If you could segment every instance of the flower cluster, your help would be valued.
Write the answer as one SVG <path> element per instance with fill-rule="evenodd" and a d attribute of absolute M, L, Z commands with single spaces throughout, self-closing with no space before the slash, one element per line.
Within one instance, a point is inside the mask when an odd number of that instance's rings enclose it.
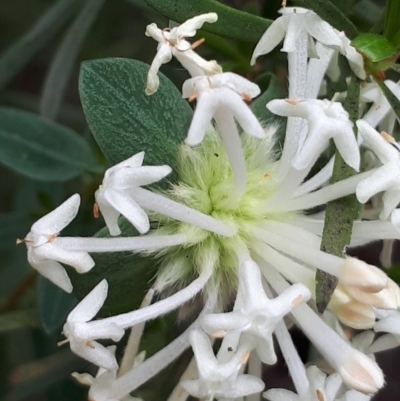
<path fill-rule="evenodd" d="M 75 194 L 55 210 L 35 223 L 25 239 L 30 265 L 67 292 L 73 287 L 61 262 L 84 274 L 95 265 L 89 253 L 131 251 L 156 257 L 162 262 L 154 284 L 141 308 L 124 314 L 93 320 L 107 298 L 108 284 L 104 278 L 69 315 L 62 331 L 74 352 L 101 368 L 97 376 L 74 374 L 80 381 L 90 386 L 90 399 L 97 401 L 132 400 L 130 394 L 191 346 L 195 356 L 180 382 L 185 394 L 204 399 L 234 399 L 263 392 L 260 363 L 272 364 L 276 362 L 274 335 L 286 360 L 297 394 L 281 389 L 269 390 L 262 395 L 270 400 L 322 401 L 367 400 L 385 384 L 383 374 L 372 354 L 399 344 L 400 288 L 378 268 L 346 255 L 339 257 L 320 250 L 324 220 L 321 214 L 303 213 L 335 199 L 354 193 L 362 204 L 383 192 L 380 221 L 355 221 L 351 243 L 359 244 L 378 239 L 400 239 L 400 170 L 400 149 L 390 135 L 374 131 L 384 117 L 378 109 L 368 111 L 354 125 L 341 102 L 316 99 L 325 74 L 331 70 L 337 53 L 345 54 L 356 76 L 366 79 L 361 57 L 350 44 L 344 33 L 337 31 L 310 10 L 286 8 L 261 39 L 254 52 L 252 60 L 269 52 L 284 39 L 283 51 L 288 53 L 289 71 L 289 98 L 270 101 L 266 106 L 274 114 L 289 117 L 285 141 L 280 158 L 274 150 L 276 127 L 263 127 L 247 103 L 260 94 L 258 86 L 233 72 L 223 72 L 218 63 L 200 58 L 186 38 L 193 37 L 202 25 L 218 20 L 215 12 L 198 16 L 170 30 L 161 30 L 152 23 L 145 32 L 158 42 L 157 54 L 148 73 L 146 93 L 152 95 L 160 84 L 157 75 L 160 65 L 176 57 L 191 75 L 182 88 L 183 97 L 197 102 L 192 122 L 178 159 L 179 181 L 163 192 L 142 187 L 161 180 L 171 172 L 170 166 L 142 166 L 144 152 L 137 154 L 107 170 L 102 184 L 95 194 L 97 208 L 103 216 L 112 238 L 72 238 L 59 236 L 60 231 L 75 217 L 80 203 L 79 195 Z M 195 321 L 169 345 L 148 359 L 135 357 L 145 322 L 178 308 L 201 293 L 204 308 Z M 332 173 L 332 162 L 310 179 L 310 170 L 331 139 L 346 163 L 357 173 L 360 169 L 360 142 L 377 156 L 376 167 L 334 184 L 327 184 Z M 313 365 L 305 370 L 288 331 L 285 316 L 289 316 L 306 335 L 335 372 L 328 376 Z M 315 273 L 318 268 L 338 278 L 338 285 L 326 312 L 321 317 L 313 308 Z M 114 348 L 106 348 L 96 340 L 109 339 L 118 343 L 126 329 L 133 327 L 126 354 L 132 354 L 136 362 L 119 369 Z M 374 341 L 373 330 L 365 342 L 350 341 L 343 336 L 342 325 L 361 330 L 371 329 L 388 333 Z M 142 234 L 136 237 L 119 237 L 118 217 L 122 215 Z M 152 304 L 153 293 L 170 294 Z M 213 350 L 214 339 L 222 339 L 216 355 Z M 358 142 L 355 134 L 357 127 L 361 138 Z M 253 368 L 244 373 L 249 362 Z"/>

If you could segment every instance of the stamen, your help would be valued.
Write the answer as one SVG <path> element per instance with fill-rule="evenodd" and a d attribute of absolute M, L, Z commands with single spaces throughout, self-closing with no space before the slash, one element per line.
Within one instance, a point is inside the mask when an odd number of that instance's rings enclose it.
<path fill-rule="evenodd" d="M 57 238 L 58 234 L 53 234 L 49 237 L 48 242 L 51 243 Z"/>
<path fill-rule="evenodd" d="M 93 214 L 94 218 L 97 218 L 95 219 L 99 218 L 100 214 L 99 207 L 97 203 L 95 202 L 93 205 Z"/>
<path fill-rule="evenodd" d="M 285 102 L 287 102 L 289 104 L 294 106 L 298 104 L 298 100 L 294 99 L 287 98 L 286 100 L 285 98 Z"/>
<path fill-rule="evenodd" d="M 252 101 L 252 97 L 249 94 L 245 93 L 241 93 L 241 96 L 244 101 L 248 103 L 250 103 Z"/>
<path fill-rule="evenodd" d="M 211 336 L 214 338 L 224 338 L 226 336 L 227 332 L 224 330 L 221 330 L 211 333 Z"/>
<path fill-rule="evenodd" d="M 85 343 L 85 345 L 92 349 L 95 349 L 95 347 L 91 341 L 90 340 L 86 340 Z"/>
<path fill-rule="evenodd" d="M 194 100 L 198 97 L 198 92 L 194 92 L 188 99 L 188 102 L 192 102 Z"/>
<path fill-rule="evenodd" d="M 68 339 L 63 340 L 59 342 L 57 342 L 57 346 L 59 347 L 69 342 L 71 340 L 67 338 Z"/>
<path fill-rule="evenodd" d="M 250 355 L 250 351 L 248 351 L 244 353 L 241 358 L 240 361 L 242 365 L 246 365 L 249 359 Z"/>
<path fill-rule="evenodd" d="M 206 38 L 202 38 L 200 39 L 195 42 L 191 44 L 190 49 L 193 50 L 195 49 L 203 43 L 204 43 L 205 39 Z"/>
<path fill-rule="evenodd" d="M 325 401 L 325 399 L 322 392 L 318 389 L 316 390 L 316 394 L 318 401 Z"/>

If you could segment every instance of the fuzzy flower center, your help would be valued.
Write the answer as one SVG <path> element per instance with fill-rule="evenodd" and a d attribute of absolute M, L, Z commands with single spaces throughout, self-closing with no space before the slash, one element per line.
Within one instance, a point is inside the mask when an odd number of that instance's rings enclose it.
<path fill-rule="evenodd" d="M 232 237 L 224 237 L 195 226 L 169 219 L 159 215 L 153 215 L 151 219 L 161 227 L 154 231 L 154 235 L 182 233 L 189 239 L 185 245 L 162 251 L 163 260 L 158 277 L 158 284 L 160 288 L 186 285 L 198 275 L 204 262 L 212 258 L 217 260 L 212 279 L 206 291 L 217 286 L 221 300 L 224 304 L 230 295 L 236 293 L 237 285 L 237 271 L 238 267 L 237 252 L 242 249 L 251 249 L 251 229 L 271 220 L 286 221 L 291 218 L 292 213 L 269 213 L 265 211 L 264 203 L 275 191 L 276 185 L 271 178 L 275 168 L 271 138 L 261 140 L 242 136 L 242 144 L 246 162 L 247 182 L 245 190 L 241 196 L 236 195 L 232 170 L 217 132 L 209 132 L 202 144 L 194 148 L 183 145 L 181 149 L 178 168 L 179 180 L 165 195 L 176 201 L 213 217 L 235 228 L 238 232 Z"/>

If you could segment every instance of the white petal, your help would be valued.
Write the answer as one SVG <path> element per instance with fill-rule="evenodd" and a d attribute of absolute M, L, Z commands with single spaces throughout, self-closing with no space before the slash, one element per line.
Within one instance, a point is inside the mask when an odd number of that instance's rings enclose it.
<path fill-rule="evenodd" d="M 399 205 L 400 201 L 400 190 L 387 190 L 383 195 L 382 199 L 383 203 L 383 209 L 379 217 L 382 220 L 387 220 L 394 209 Z M 400 183 L 400 180 L 397 181 Z"/>
<path fill-rule="evenodd" d="M 356 171 L 359 172 L 360 162 L 360 156 L 359 149 L 356 138 L 350 124 L 343 123 L 341 126 L 337 125 L 337 134 L 333 138 L 335 144 L 340 154 L 346 163 L 348 165 Z"/>
<path fill-rule="evenodd" d="M 196 31 L 202 27 L 204 23 L 215 23 L 218 19 L 218 15 L 212 12 L 196 16 L 186 21 L 176 28 L 176 35 L 178 38 L 183 37 L 192 37 L 196 35 Z"/>
<path fill-rule="evenodd" d="M 197 104 L 187 137 L 184 142 L 190 146 L 194 146 L 202 142 L 207 129 L 209 125 L 213 115 L 219 103 L 219 99 L 214 92 L 202 93 L 197 100 Z"/>
<path fill-rule="evenodd" d="M 125 217 L 131 222 L 140 233 L 145 233 L 149 230 L 150 226 L 148 217 L 144 210 L 132 199 L 129 195 L 122 191 L 110 190 L 105 190 L 105 197 L 109 203 Z"/>
<path fill-rule="evenodd" d="M 356 194 L 357 198 L 360 203 L 364 203 L 374 195 L 385 190 L 392 188 L 399 180 L 399 173 L 396 167 L 393 166 L 393 163 L 388 163 L 381 167 L 370 176 L 361 181 L 357 186 L 356 190 Z"/>
<path fill-rule="evenodd" d="M 242 397 L 261 392 L 265 386 L 264 382 L 260 379 L 252 375 L 242 374 L 237 377 L 232 384 L 233 385 L 227 386 L 228 390 L 224 391 L 224 398 L 232 398 L 236 399 L 237 398 Z"/>
<path fill-rule="evenodd" d="M 39 261 L 33 263 L 29 260 L 29 256 L 28 259 L 29 263 L 42 275 L 59 287 L 68 293 L 72 293 L 73 287 L 71 281 L 65 269 L 62 265 L 57 262 L 53 260 L 49 260 Z"/>
<path fill-rule="evenodd" d="M 172 52 L 170 46 L 167 44 L 160 44 L 156 55 L 154 58 L 149 70 L 147 78 L 147 83 L 145 91 L 147 95 L 151 95 L 157 91 L 159 84 L 158 72 L 161 65 L 167 63 L 171 60 L 172 56 Z"/>
<path fill-rule="evenodd" d="M 213 377 L 215 372 L 218 368 L 217 362 L 211 346 L 210 340 L 206 334 L 200 330 L 193 330 L 190 334 L 190 341 L 196 360 L 200 378 L 204 380 L 209 380 L 211 381 L 216 378 Z"/>
<path fill-rule="evenodd" d="M 152 24 L 147 25 L 146 29 L 145 34 L 147 37 L 150 37 L 157 41 L 157 42 L 162 43 L 166 42 L 166 40 L 163 34 L 163 31 L 154 23 L 150 23 Z"/>
<path fill-rule="evenodd" d="M 390 217 L 391 222 L 395 228 L 396 230 L 400 232 L 400 209 L 395 209 L 391 214 L 391 219 Z"/>
<path fill-rule="evenodd" d="M 256 138 L 262 139 L 265 138 L 265 132 L 257 118 L 250 109 L 241 98 L 241 97 L 233 92 L 226 88 L 222 88 L 218 90 L 219 102 L 225 108 L 231 112 L 245 133 Z"/>
<path fill-rule="evenodd" d="M 212 335 L 212 334 L 222 330 L 224 331 L 237 330 L 244 328 L 251 323 L 251 320 L 244 315 L 240 313 L 236 312 L 227 312 L 229 313 L 212 314 L 204 315 L 201 321 L 201 325 L 204 331 L 209 334 Z"/>
<path fill-rule="evenodd" d="M 65 250 L 61 247 L 53 243 L 47 243 L 34 248 L 34 256 L 36 260 L 55 260 L 73 267 L 80 273 L 84 273 L 87 272 L 93 268 L 95 264 L 93 260 L 90 255 L 86 252 L 78 252 Z"/>
<path fill-rule="evenodd" d="M 124 160 L 108 169 L 105 174 L 105 177 L 109 177 L 111 172 L 112 173 L 113 173 L 125 167 L 134 168 L 140 167 L 142 164 L 144 159 L 145 153 L 146 152 L 142 151 L 138 153 L 125 160 Z"/>
<path fill-rule="evenodd" d="M 277 357 L 275 353 L 272 336 L 268 336 L 268 340 L 265 335 L 264 338 L 257 343 L 256 350 L 257 354 L 262 362 L 266 364 L 271 365 L 275 364 L 277 361 Z"/>
<path fill-rule="evenodd" d="M 286 36 L 284 41 L 284 45 L 281 51 L 290 53 L 296 51 L 297 43 L 300 36 L 303 31 L 304 31 L 306 22 L 304 15 L 294 13 L 287 16 L 283 17 L 288 19 Z"/>
<path fill-rule="evenodd" d="M 273 50 L 284 38 L 286 29 L 286 25 L 284 17 L 278 17 L 269 27 L 263 35 L 257 44 L 252 56 L 251 60 L 250 65 L 254 65 L 257 58 L 261 55 L 267 54 Z"/>
<path fill-rule="evenodd" d="M 114 370 L 118 369 L 118 365 L 115 357 L 112 352 L 102 345 L 95 341 L 90 341 L 90 343 L 73 339 L 70 340 L 71 349 L 74 353 L 98 366 L 108 370 Z"/>
<path fill-rule="evenodd" d="M 51 212 L 44 216 L 32 225 L 31 232 L 35 235 L 49 234 L 50 235 L 59 233 L 65 227 L 74 219 L 78 212 L 80 203 L 80 194 L 74 194 L 57 208 Z"/>
<path fill-rule="evenodd" d="M 333 27 L 326 22 L 322 20 L 319 16 L 313 13 L 307 13 L 306 16 L 307 23 L 306 28 L 309 34 L 322 44 L 333 48 L 337 50 L 340 50 L 342 46 L 342 42 L 339 36 L 335 31 Z"/>
<path fill-rule="evenodd" d="M 180 384 L 187 393 L 194 397 L 201 399 L 205 398 L 208 395 L 206 391 L 204 391 L 204 386 L 202 386 L 199 380 L 188 380 L 186 381 L 180 382 Z"/>
<path fill-rule="evenodd" d="M 382 163 L 387 163 L 393 161 L 397 161 L 399 158 L 399 152 L 394 148 L 374 129 L 365 121 L 359 119 L 356 123 L 359 133 L 362 137 L 364 141 L 364 144 L 374 152 Z"/>
<path fill-rule="evenodd" d="M 106 279 L 103 279 L 100 283 L 96 285 L 92 291 L 71 311 L 67 318 L 67 322 L 86 322 L 92 319 L 99 311 L 103 305 L 107 297 L 108 289 L 108 284 Z"/>
<path fill-rule="evenodd" d="M 96 202 L 105 221 L 107 227 L 111 236 L 117 236 L 121 234 L 121 231 L 118 224 L 118 219 L 121 213 L 115 209 L 109 203 L 106 199 L 104 195 L 104 189 L 100 189 L 95 192 L 95 196 Z"/>
<path fill-rule="evenodd" d="M 253 98 L 257 96 L 261 93 L 259 86 L 239 75 L 231 72 L 228 72 L 208 77 L 208 79 L 211 84 L 213 88 L 226 86 L 230 88 L 239 94 L 246 94 Z"/>
<path fill-rule="evenodd" d="M 172 172 L 172 168 L 166 165 L 162 166 L 144 166 L 132 169 L 125 169 L 120 171 L 116 174 L 115 179 L 114 185 L 120 189 L 127 189 L 131 188 L 135 186 L 144 186 L 149 185 L 160 180 Z"/>
<path fill-rule="evenodd" d="M 271 389 L 263 393 L 263 397 L 270 401 L 301 401 L 298 395 L 294 393 L 291 391 L 284 389 Z"/>

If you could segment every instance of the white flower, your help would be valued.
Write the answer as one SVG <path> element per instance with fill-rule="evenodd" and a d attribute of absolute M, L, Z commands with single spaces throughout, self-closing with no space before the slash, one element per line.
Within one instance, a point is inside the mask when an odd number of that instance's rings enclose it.
<path fill-rule="evenodd" d="M 269 364 L 274 364 L 277 360 L 273 344 L 272 334 L 277 324 L 282 320 L 284 316 L 299 304 L 306 301 L 310 298 L 311 294 L 307 287 L 301 284 L 295 284 L 282 294 L 273 299 L 269 299 L 265 293 L 262 285 L 260 269 L 253 260 L 247 260 L 240 265 L 239 276 L 239 297 L 241 297 L 243 304 L 237 311 L 226 313 L 205 315 L 202 320 L 202 326 L 205 331 L 212 335 L 214 332 L 229 331 L 241 332 L 250 344 L 256 347 L 257 352 L 262 362 Z"/>
<path fill-rule="evenodd" d="M 259 95 L 260 91 L 259 87 L 246 79 L 234 73 L 224 73 L 208 77 L 197 77 L 185 81 L 182 90 L 184 98 L 197 98 L 197 106 L 185 141 L 189 146 L 194 146 L 202 142 L 212 119 L 214 118 L 235 177 L 235 189 L 238 194 L 242 193 L 246 185 L 246 172 L 245 161 L 235 119 L 246 134 L 258 138 L 265 138 L 265 132 L 258 120 L 248 106 L 244 103 L 243 99 L 251 99 Z"/>
<path fill-rule="evenodd" d="M 149 230 L 149 221 L 146 213 L 132 198 L 129 193 L 134 192 L 137 187 L 151 184 L 162 179 L 171 172 L 170 166 L 142 166 L 144 156 L 144 152 L 141 152 L 108 169 L 105 174 L 102 184 L 95 193 L 96 202 L 104 218 L 111 235 L 119 235 L 121 232 L 118 225 L 118 218 L 121 214 L 127 218 L 141 234 Z"/>
<path fill-rule="evenodd" d="M 117 377 L 117 369 L 107 370 L 103 368 L 99 368 L 98 372 L 95 378 L 89 374 L 85 373 L 81 374 L 75 372 L 71 374 L 78 382 L 85 385 L 90 386 L 89 392 L 88 399 L 92 401 L 140 401 L 139 398 L 132 397 L 128 395 L 122 398 L 117 399 L 110 394 L 112 390 L 112 386 Z M 115 356 L 116 346 L 110 346 L 106 348 Z"/>
<path fill-rule="evenodd" d="M 304 31 L 308 38 L 308 52 L 310 56 L 317 57 L 313 38 L 324 45 L 339 49 L 341 48 L 342 42 L 339 36 L 331 26 L 312 11 L 298 7 L 286 7 L 279 10 L 283 15 L 274 21 L 263 35 L 257 45 L 253 53 L 250 65 L 255 65 L 255 60 L 261 55 L 268 54 L 285 38 L 282 51 L 290 53 L 295 51 L 297 46 L 297 41 Z"/>
<path fill-rule="evenodd" d="M 260 89 L 257 85 L 242 77 L 233 73 L 228 72 L 208 77 L 198 77 L 186 80 L 182 89 L 183 98 L 197 98 L 197 105 L 189 131 L 185 142 L 191 146 L 201 143 L 211 120 L 214 116 L 223 141 L 229 139 L 222 136 L 226 133 L 221 131 L 221 125 L 225 126 L 227 124 L 224 120 L 231 120 L 236 119 L 246 134 L 262 139 L 265 135 L 264 131 L 259 122 L 248 106 L 244 103 L 243 99 L 252 99 L 260 94 Z M 224 115 L 225 119 L 221 116 Z"/>
<path fill-rule="evenodd" d="M 357 185 L 356 194 L 359 202 L 364 203 L 373 196 L 380 192 L 384 192 L 382 199 L 383 203 L 383 209 L 380 215 L 381 220 L 386 220 L 394 209 L 400 202 L 400 152 L 397 146 L 393 146 L 395 143 L 388 142 L 387 138 L 391 140 L 389 135 L 384 137 L 376 131 L 366 122 L 362 120 L 357 120 L 357 126 L 364 141 L 364 145 L 371 149 L 377 156 L 383 165 L 376 170 L 372 175 L 363 180 Z"/>
<path fill-rule="evenodd" d="M 207 61 L 194 52 L 190 43 L 185 40 L 186 37 L 193 37 L 198 29 L 200 29 L 205 22 L 212 23 L 217 21 L 218 17 L 216 13 L 208 13 L 190 19 L 179 26 L 169 30 L 165 29 L 163 30 L 159 29 L 155 23 L 148 25 L 146 31 L 146 36 L 151 37 L 158 42 L 157 53 L 153 61 L 148 74 L 147 81 L 146 93 L 150 95 L 157 91 L 159 84 L 158 71 L 161 65 L 169 62 L 174 55 L 178 60 L 189 72 L 191 76 L 205 75 L 209 75 L 222 72 L 221 68 L 215 60 Z"/>
<path fill-rule="evenodd" d="M 347 164 L 357 171 L 359 170 L 360 156 L 356 139 L 352 128 L 353 124 L 349 119 L 348 114 L 340 103 L 326 100 L 308 99 L 287 99 L 285 100 L 272 100 L 267 104 L 267 108 L 273 113 L 281 116 L 300 117 L 307 120 L 308 126 L 308 132 L 305 140 L 292 163 L 293 167 L 300 170 L 305 168 L 314 163 L 316 159 L 327 146 L 331 137 L 341 155 Z"/>
<path fill-rule="evenodd" d="M 115 357 L 111 351 L 96 341 L 96 339 L 111 339 L 118 342 L 124 334 L 124 330 L 119 327 L 114 323 L 107 323 L 91 326 L 88 322 L 95 317 L 104 303 L 107 296 L 108 288 L 108 283 L 104 278 L 70 313 L 63 328 L 63 332 L 70 344 L 72 351 L 83 358 L 107 370 L 116 370 L 118 367 Z"/>
<path fill-rule="evenodd" d="M 76 193 L 57 208 L 40 219 L 32 225 L 31 230 L 23 241 L 26 244 L 28 252 L 28 261 L 32 267 L 45 277 L 67 292 L 72 292 L 72 284 L 64 268 L 60 263 L 64 263 L 73 267 L 80 273 L 84 273 L 90 270 L 94 265 L 94 261 L 87 252 L 70 251 L 59 245 L 56 240 L 59 232 L 67 226 L 76 216 L 80 205 L 80 196 Z"/>
<path fill-rule="evenodd" d="M 190 340 L 197 363 L 199 375 L 199 379 L 195 380 L 185 381 L 181 383 L 182 387 L 192 396 L 202 399 L 224 399 L 222 398 L 234 399 L 256 393 L 260 392 L 264 389 L 264 384 L 262 380 L 256 377 L 249 375 L 239 374 L 239 371 L 246 358 L 247 352 L 242 350 L 238 350 L 227 363 L 219 363 L 213 352 L 210 341 L 206 334 L 199 330 L 193 330 L 190 334 Z"/>

